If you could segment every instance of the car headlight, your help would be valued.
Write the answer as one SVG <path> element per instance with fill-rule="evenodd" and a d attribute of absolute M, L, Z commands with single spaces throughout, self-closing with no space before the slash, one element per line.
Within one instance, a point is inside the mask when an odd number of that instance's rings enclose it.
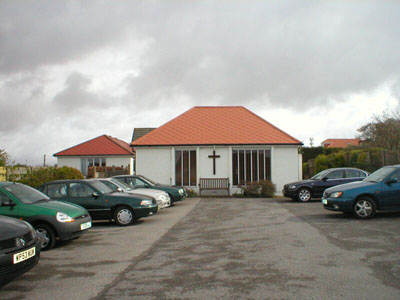
<path fill-rule="evenodd" d="M 179 194 L 184 195 L 185 193 L 186 192 L 182 189 L 179 189 Z"/>
<path fill-rule="evenodd" d="M 343 194 L 343 192 L 335 192 L 331 194 L 330 197 L 333 198 L 338 198 L 342 196 Z"/>
<path fill-rule="evenodd" d="M 29 228 L 33 239 L 35 239 L 37 234 L 36 230 L 35 230 L 31 224 L 25 221 L 23 221 Z"/>
<path fill-rule="evenodd" d="M 68 215 L 64 213 L 60 212 L 57 212 L 56 217 L 57 221 L 61 222 L 62 223 L 70 223 L 75 221 L 75 219 L 74 219 Z"/>
<path fill-rule="evenodd" d="M 153 204 L 152 200 L 142 200 L 140 204 L 142 206 L 149 206 Z"/>
<path fill-rule="evenodd" d="M 296 189 L 296 185 L 291 185 L 287 188 L 292 189 Z"/>
<path fill-rule="evenodd" d="M 156 196 L 156 200 L 164 201 L 167 200 L 166 196 L 161 194 Z"/>

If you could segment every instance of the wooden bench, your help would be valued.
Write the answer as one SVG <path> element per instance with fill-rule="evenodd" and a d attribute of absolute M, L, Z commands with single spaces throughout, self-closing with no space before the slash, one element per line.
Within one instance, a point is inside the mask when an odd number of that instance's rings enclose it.
<path fill-rule="evenodd" d="M 203 190 L 227 190 L 229 196 L 230 193 L 229 190 L 230 183 L 229 182 L 229 178 L 200 178 L 199 187 L 199 192 L 200 196 Z"/>

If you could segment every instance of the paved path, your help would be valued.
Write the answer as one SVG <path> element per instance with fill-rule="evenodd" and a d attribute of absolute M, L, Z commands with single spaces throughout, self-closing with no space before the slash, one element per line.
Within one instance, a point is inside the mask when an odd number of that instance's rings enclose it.
<path fill-rule="evenodd" d="M 400 267 L 399 260 L 400 214 L 392 215 L 369 221 L 359 221 L 345 215 L 324 211 L 320 203 L 297 203 L 285 200 L 239 199 L 203 199 L 180 223 L 175 226 L 143 256 L 134 263 L 99 295 L 98 299 L 400 299 Z"/>

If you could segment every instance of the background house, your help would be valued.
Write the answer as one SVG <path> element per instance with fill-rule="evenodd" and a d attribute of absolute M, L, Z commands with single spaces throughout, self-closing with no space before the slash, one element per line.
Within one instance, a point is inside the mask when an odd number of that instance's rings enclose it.
<path fill-rule="evenodd" d="M 345 148 L 349 146 L 359 146 L 359 145 L 361 142 L 361 140 L 356 138 L 354 139 L 328 139 L 324 140 L 321 144 L 324 148 Z"/>
<path fill-rule="evenodd" d="M 136 156 L 136 173 L 146 176 L 162 184 L 181 185 L 193 188 L 198 191 L 199 178 L 229 178 L 232 193 L 238 192 L 238 186 L 247 182 L 254 182 L 267 179 L 272 181 L 276 186 L 277 194 L 281 192 L 283 185 L 289 182 L 300 180 L 302 176 L 302 159 L 299 149 L 302 143 L 240 105 L 230 107 L 195 107 L 132 142 L 131 146 L 135 148 Z"/>
<path fill-rule="evenodd" d="M 84 176 L 88 175 L 88 170 L 94 167 L 104 171 L 108 166 L 108 169 L 117 167 L 126 170 L 125 173 L 132 174 L 134 173 L 134 164 L 135 154 L 129 144 L 114 137 L 106 135 L 102 135 L 54 154 L 57 159 L 58 167 L 67 166 L 75 168 L 81 171 Z"/>

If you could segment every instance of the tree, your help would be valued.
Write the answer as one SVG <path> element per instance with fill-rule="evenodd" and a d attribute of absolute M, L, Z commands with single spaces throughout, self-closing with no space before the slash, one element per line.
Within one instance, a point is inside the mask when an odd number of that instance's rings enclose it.
<path fill-rule="evenodd" d="M 365 141 L 364 144 L 371 147 L 381 147 L 385 149 L 392 150 L 400 150 L 400 110 L 390 112 L 386 112 L 381 116 L 374 115 L 372 121 L 363 126 L 358 129 L 359 135 L 360 138 Z"/>
<path fill-rule="evenodd" d="M 10 158 L 8 154 L 5 150 L 1 149 L 0 150 L 0 166 L 4 166 L 3 167 L 7 165 L 9 161 L 9 157 Z"/>

